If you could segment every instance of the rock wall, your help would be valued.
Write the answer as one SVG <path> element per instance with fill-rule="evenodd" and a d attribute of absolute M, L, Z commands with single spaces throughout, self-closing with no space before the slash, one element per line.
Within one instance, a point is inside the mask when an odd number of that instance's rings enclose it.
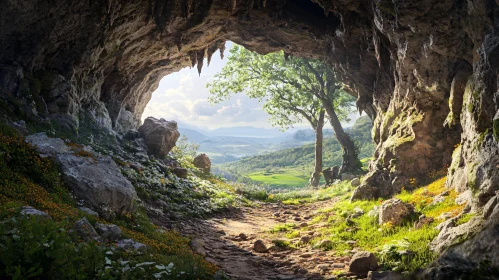
<path fill-rule="evenodd" d="M 225 40 L 231 40 L 261 53 L 284 49 L 287 54 L 325 58 L 334 66 L 340 79 L 345 82 L 347 90 L 357 97 L 357 108 L 375 118 L 373 134 L 377 147 L 368 177 L 354 194 L 353 199 L 388 196 L 404 187 L 409 188 L 411 179 L 421 181 L 431 172 L 450 164 L 448 185 L 462 191 L 470 189 L 474 192 L 474 210 L 483 206 L 499 187 L 498 166 L 499 113 L 498 109 L 497 74 L 499 63 L 498 2 L 490 0 L 424 0 L 420 1 L 286 0 L 128 0 L 61 1 L 21 0 L 0 2 L 0 87 L 4 109 L 39 122 L 56 122 L 59 127 L 78 131 L 85 122 L 121 133 L 138 126 L 142 112 L 161 77 L 187 66 L 202 68 L 204 56 L 209 58 L 218 49 L 223 50 Z"/>

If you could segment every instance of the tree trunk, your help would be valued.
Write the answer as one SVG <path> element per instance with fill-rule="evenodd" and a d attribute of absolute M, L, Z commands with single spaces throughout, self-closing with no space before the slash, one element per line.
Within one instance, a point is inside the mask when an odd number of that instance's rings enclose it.
<path fill-rule="evenodd" d="M 324 106 L 329 117 L 330 122 L 333 128 L 336 138 L 342 147 L 343 151 L 343 161 L 340 170 L 340 174 L 345 173 L 355 172 L 361 170 L 361 164 L 358 157 L 355 145 L 353 141 L 347 133 L 345 133 L 339 120 L 334 109 L 332 101 L 325 99 L 321 99 Z"/>
<path fill-rule="evenodd" d="M 315 166 L 314 171 L 311 175 L 309 182 L 310 186 L 316 188 L 319 186 L 322 169 L 323 161 L 323 131 L 325 112 L 322 110 L 320 113 L 316 126 L 314 127 L 316 139 L 315 146 Z"/>

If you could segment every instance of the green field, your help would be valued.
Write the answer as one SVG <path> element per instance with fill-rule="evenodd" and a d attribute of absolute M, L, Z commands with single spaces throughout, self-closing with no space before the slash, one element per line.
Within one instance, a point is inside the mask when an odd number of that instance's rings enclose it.
<path fill-rule="evenodd" d="M 281 187 L 285 186 L 290 187 L 307 187 L 310 176 L 309 174 L 312 170 L 307 171 L 302 168 L 285 168 L 278 170 L 256 172 L 248 174 L 248 176 L 251 180 L 269 185 L 270 186 L 276 186 Z M 324 183 L 321 178 L 321 184 Z"/>

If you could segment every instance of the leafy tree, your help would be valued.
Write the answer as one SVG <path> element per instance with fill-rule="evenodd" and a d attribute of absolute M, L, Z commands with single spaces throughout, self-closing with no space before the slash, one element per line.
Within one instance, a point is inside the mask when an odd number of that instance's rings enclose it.
<path fill-rule="evenodd" d="M 212 95 L 210 101 L 216 103 L 230 98 L 233 93 L 244 92 L 251 98 L 264 102 L 263 108 L 270 114 L 272 123 L 286 129 L 296 123 L 306 120 L 311 124 L 316 136 L 315 167 L 310 180 L 311 186 L 318 186 L 322 167 L 322 150 L 324 118 L 327 108 L 321 95 L 313 93 L 301 84 L 316 78 L 315 74 L 308 70 L 308 66 L 319 62 L 311 61 L 301 58 L 286 58 L 282 52 L 262 55 L 249 51 L 240 46 L 236 46 L 231 49 L 228 62 L 221 72 L 215 75 L 215 80 L 207 85 Z M 339 116 L 335 115 L 336 119 L 347 117 L 352 98 L 338 90 L 331 106 L 334 112 L 338 110 Z"/>

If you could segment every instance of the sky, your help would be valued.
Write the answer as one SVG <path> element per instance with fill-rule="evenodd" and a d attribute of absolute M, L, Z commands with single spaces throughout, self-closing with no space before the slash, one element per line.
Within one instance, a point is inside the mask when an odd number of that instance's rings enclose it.
<path fill-rule="evenodd" d="M 146 108 L 142 117 L 144 119 L 151 116 L 168 120 L 174 120 L 178 122 L 180 126 L 189 126 L 189 128 L 199 128 L 211 130 L 222 127 L 245 126 L 263 127 L 268 128 L 273 127 L 269 121 L 270 116 L 262 109 L 263 104 L 253 99 L 248 98 L 244 93 L 233 95 L 231 99 L 218 104 L 213 105 L 208 102 L 208 98 L 210 94 L 206 86 L 207 83 L 212 81 L 216 73 L 220 72 L 227 62 L 228 51 L 234 45 L 230 42 L 226 42 L 225 58 L 222 60 L 218 51 L 214 55 L 208 67 L 206 59 L 200 76 L 196 67 L 192 68 L 187 67 L 177 72 L 166 76 L 160 81 L 159 86 L 153 93 L 151 99 Z M 301 129 L 309 127 L 306 123 L 293 126 Z M 359 116 L 357 112 L 355 116 Z"/>

